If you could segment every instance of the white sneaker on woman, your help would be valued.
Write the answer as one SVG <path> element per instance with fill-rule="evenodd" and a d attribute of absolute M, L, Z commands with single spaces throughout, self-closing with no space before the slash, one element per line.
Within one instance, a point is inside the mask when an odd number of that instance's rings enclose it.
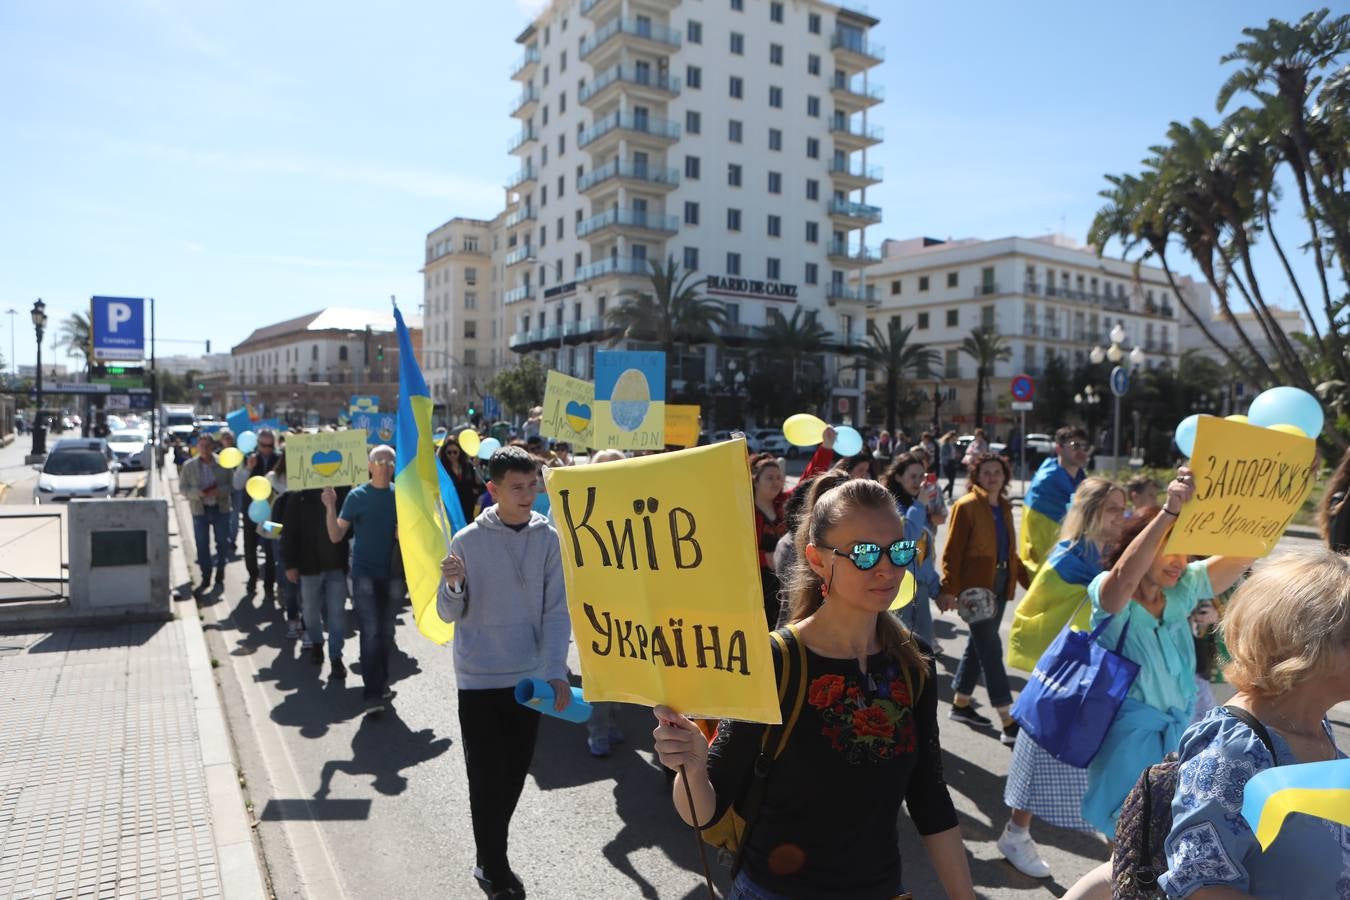
<path fill-rule="evenodd" d="M 998 849 L 1017 870 L 1030 877 L 1040 879 L 1051 877 L 1051 868 L 1041 857 L 1037 846 L 1026 829 L 1015 835 L 1006 826 L 997 842 Z"/>

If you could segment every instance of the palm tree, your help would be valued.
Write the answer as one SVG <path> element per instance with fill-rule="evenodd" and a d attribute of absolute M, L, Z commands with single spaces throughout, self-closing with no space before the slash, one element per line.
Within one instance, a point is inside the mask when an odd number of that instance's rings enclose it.
<path fill-rule="evenodd" d="M 785 365 L 789 373 L 789 386 L 793 394 L 797 394 L 799 374 L 804 360 L 825 351 L 829 332 L 821 326 L 814 315 L 805 315 L 802 307 L 796 307 L 790 317 L 771 315 L 768 323 L 759 329 L 763 344 L 762 356 L 771 368 L 776 364 Z"/>
<path fill-rule="evenodd" d="M 78 312 L 70 315 L 60 323 L 57 344 L 67 350 L 69 354 L 81 358 L 87 372 L 91 362 L 91 322 L 88 314 Z"/>
<path fill-rule="evenodd" d="M 982 426 L 984 421 L 984 399 L 987 382 L 993 373 L 996 362 L 1009 360 L 1012 356 L 1012 351 L 1003 338 L 991 328 L 980 327 L 975 329 L 961 342 L 960 351 L 974 360 L 977 367 L 977 388 L 975 418 L 976 427 Z"/>
<path fill-rule="evenodd" d="M 929 377 L 939 355 L 937 351 L 920 343 L 910 343 L 909 338 L 915 325 L 901 327 L 898 318 L 891 318 L 884 332 L 873 319 L 868 325 L 868 340 L 862 352 L 866 367 L 879 374 L 882 384 L 886 414 L 887 430 L 894 434 L 897 428 L 897 410 L 903 378 L 907 374 L 916 379 Z"/>
<path fill-rule="evenodd" d="M 640 340 L 658 344 L 666 355 L 666 384 L 670 391 L 676 373 L 680 371 L 676 354 L 679 349 L 717 340 L 719 330 L 728 323 L 725 304 L 701 295 L 700 290 L 707 279 L 692 280 L 694 273 L 681 267 L 671 255 L 664 266 L 649 260 L 651 293 L 629 290 L 620 293 L 620 304 L 610 309 L 606 315 L 607 323 L 617 331 L 610 339 L 611 346 L 623 340 Z"/>

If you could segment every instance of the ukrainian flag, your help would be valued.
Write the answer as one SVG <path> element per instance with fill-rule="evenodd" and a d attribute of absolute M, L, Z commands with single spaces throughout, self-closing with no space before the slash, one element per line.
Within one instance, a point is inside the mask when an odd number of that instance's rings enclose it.
<path fill-rule="evenodd" d="M 1088 584 L 1102 570 L 1101 551 L 1090 541 L 1062 541 L 1055 546 L 1046 563 L 1035 576 L 1028 590 L 1015 609 L 1006 658 L 1007 665 L 1027 672 L 1033 671 L 1038 660 L 1069 620 L 1075 609 L 1086 596 Z M 1090 606 L 1084 602 L 1072 622 L 1076 629 L 1085 630 L 1089 627 Z"/>
<path fill-rule="evenodd" d="M 1245 783 L 1242 814 L 1256 836 L 1263 851 L 1267 850 L 1277 837 L 1287 816 L 1292 813 L 1299 813 L 1327 820 L 1350 828 L 1350 759 L 1270 767 L 1258 773 Z"/>
<path fill-rule="evenodd" d="M 397 426 L 397 463 L 394 482 L 399 538 L 406 579 L 416 622 L 423 635 L 441 645 L 453 636 L 453 624 L 444 622 L 437 613 L 436 596 L 440 580 L 440 560 L 445 556 L 448 537 L 439 527 L 436 504 L 441 502 L 431 424 L 432 402 L 401 313 L 395 305 L 394 314 L 399 344 L 400 385 Z"/>
<path fill-rule="evenodd" d="M 1019 545 L 1019 556 L 1030 577 L 1034 577 L 1059 539 L 1060 526 L 1068 509 L 1078 485 L 1087 475 L 1082 469 L 1076 477 L 1070 476 L 1053 455 L 1044 461 L 1035 474 L 1024 499 Z"/>

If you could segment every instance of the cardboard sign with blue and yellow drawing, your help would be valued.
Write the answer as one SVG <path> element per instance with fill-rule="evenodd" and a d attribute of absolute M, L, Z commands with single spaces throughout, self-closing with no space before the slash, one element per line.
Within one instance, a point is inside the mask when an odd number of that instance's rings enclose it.
<path fill-rule="evenodd" d="M 378 395 L 351 395 L 348 411 L 348 415 L 364 412 L 376 413 L 380 411 L 380 399 Z"/>
<path fill-rule="evenodd" d="M 665 353 L 646 351 L 601 351 L 596 353 L 595 362 L 594 447 L 636 450 L 660 450 L 664 448 L 665 412 Z"/>
<path fill-rule="evenodd" d="M 568 376 L 558 371 L 550 370 L 547 375 L 540 432 L 543 436 L 570 443 L 577 450 L 593 446 L 593 411 L 595 399 L 594 384 Z"/>
<path fill-rule="evenodd" d="M 349 428 L 361 429 L 367 432 L 367 442 L 372 445 L 387 444 L 391 446 L 396 446 L 397 428 L 397 413 L 363 412 L 357 412 L 350 416 Z"/>
<path fill-rule="evenodd" d="M 360 485 L 368 480 L 368 448 L 366 431 L 359 429 L 350 429 L 345 431 L 320 432 L 315 434 L 292 434 L 286 440 L 287 475 L 288 489 L 293 490 Z"/>

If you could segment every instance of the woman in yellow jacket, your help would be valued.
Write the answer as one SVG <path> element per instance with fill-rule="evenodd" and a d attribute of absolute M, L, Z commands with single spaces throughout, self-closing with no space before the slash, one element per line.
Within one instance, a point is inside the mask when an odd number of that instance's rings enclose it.
<path fill-rule="evenodd" d="M 954 701 L 948 717 L 974 726 L 988 727 L 993 723 L 971 707 L 971 695 L 982 673 L 991 705 L 998 711 L 1003 731 L 1002 742 L 1011 747 L 1019 729 L 1009 715 L 1012 697 L 1004 662 L 999 628 L 1007 602 L 1013 597 L 1018 584 L 1027 585 L 1027 577 L 1016 550 L 1011 505 L 1006 495 L 1012 472 L 1007 459 L 986 452 L 973 460 L 969 490 L 951 509 L 943 555 L 943 573 L 939 606 L 945 610 L 955 607 L 958 596 L 969 589 L 982 588 L 993 593 L 994 615 L 971 624 L 968 642 L 953 679 Z"/>

